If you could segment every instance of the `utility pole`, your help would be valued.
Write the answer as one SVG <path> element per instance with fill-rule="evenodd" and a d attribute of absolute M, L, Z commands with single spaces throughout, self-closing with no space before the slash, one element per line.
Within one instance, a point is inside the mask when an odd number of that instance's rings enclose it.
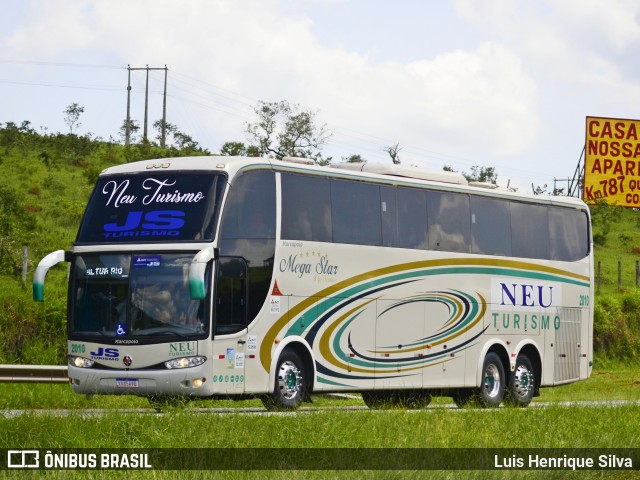
<path fill-rule="evenodd" d="M 149 68 L 147 64 L 146 69 L 146 78 L 145 97 L 144 120 L 143 141 L 146 142 L 148 141 L 148 99 L 149 77 Z"/>
<path fill-rule="evenodd" d="M 130 146 L 130 104 L 131 82 L 131 68 L 129 64 L 127 68 L 128 72 L 127 97 L 126 121 L 125 124 L 125 146 Z"/>
<path fill-rule="evenodd" d="M 125 145 L 130 145 L 130 97 L 131 85 L 130 81 L 131 75 L 131 71 L 146 70 L 145 103 L 144 123 L 143 134 L 143 140 L 148 142 L 148 106 L 149 84 L 149 72 L 156 70 L 164 70 L 165 74 L 164 81 L 163 104 L 162 132 L 161 135 L 161 147 L 165 148 L 166 140 L 166 102 L 168 69 L 166 65 L 163 67 L 139 67 L 135 68 L 128 65 L 127 106 L 127 113 L 125 131 Z"/>
<path fill-rule="evenodd" d="M 164 81 L 163 106 L 163 116 L 162 120 L 161 139 L 161 148 L 165 148 L 166 142 L 166 103 L 167 81 L 167 75 L 168 71 L 166 63 L 164 68 L 165 72 Z"/>

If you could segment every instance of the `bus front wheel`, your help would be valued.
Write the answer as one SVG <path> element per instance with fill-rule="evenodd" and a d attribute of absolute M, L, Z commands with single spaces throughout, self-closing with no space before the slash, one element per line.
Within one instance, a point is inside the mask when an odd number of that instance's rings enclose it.
<path fill-rule="evenodd" d="M 493 352 L 489 352 L 485 358 L 483 365 L 482 376 L 482 382 L 476 397 L 481 406 L 486 407 L 494 408 L 499 406 L 503 399 L 505 391 L 505 372 L 503 364 L 499 356 Z"/>
<path fill-rule="evenodd" d="M 304 365 L 299 355 L 294 350 L 285 350 L 281 355 L 277 364 L 275 381 L 273 393 L 262 398 L 263 403 L 266 408 L 270 410 L 289 409 L 295 409 L 300 405 L 305 394 Z"/>

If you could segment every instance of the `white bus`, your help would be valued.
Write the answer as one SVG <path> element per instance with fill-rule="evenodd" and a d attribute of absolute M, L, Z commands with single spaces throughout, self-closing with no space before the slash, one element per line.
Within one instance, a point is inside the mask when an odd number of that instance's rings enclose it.
<path fill-rule="evenodd" d="M 470 185 L 459 174 L 363 163 L 319 167 L 299 159 L 270 159 L 215 156 L 150 160 L 111 167 L 102 172 L 87 207 L 77 238 L 70 250 L 53 252 L 41 261 L 34 275 L 34 299 L 44 299 L 44 279 L 49 268 L 61 261 L 70 262 L 68 305 L 68 375 L 73 391 L 88 394 L 136 394 L 151 398 L 260 397 L 269 408 L 295 408 L 313 392 L 360 392 L 368 406 L 425 406 L 434 394 L 451 396 L 459 406 L 471 402 L 492 408 L 503 402 L 525 407 L 541 388 L 589 378 L 593 359 L 593 263 L 589 210 L 579 199 L 527 195 L 479 184 Z"/>

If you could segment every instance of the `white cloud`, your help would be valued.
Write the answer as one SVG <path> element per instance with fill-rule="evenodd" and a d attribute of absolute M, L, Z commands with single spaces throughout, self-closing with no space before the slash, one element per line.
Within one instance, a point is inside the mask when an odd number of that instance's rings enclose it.
<path fill-rule="evenodd" d="M 491 28 L 499 27 L 505 30 L 510 30 L 514 27 L 514 23 L 520 16 L 520 12 L 523 6 L 512 0 L 484 0 L 480 2 L 473 0 L 452 0 L 457 11 L 463 16 L 474 22 L 483 23 L 487 25 Z"/>
<path fill-rule="evenodd" d="M 597 41 L 603 42 L 620 51 L 640 40 L 640 26 L 637 19 L 640 14 L 640 3 L 634 0 L 564 0 L 553 3 L 553 9 L 566 20 L 572 20 L 567 25 L 570 30 L 574 30 Z"/>
<path fill-rule="evenodd" d="M 33 13 L 14 37 L 22 39 L 22 48 L 37 52 L 39 44 L 45 40 L 41 26 L 45 22 L 66 24 L 69 31 L 80 25 L 81 36 L 60 32 L 51 45 L 60 55 L 90 47 L 120 58 L 123 64 L 160 66 L 166 64 L 172 69 L 255 99 L 270 101 L 286 99 L 320 111 L 321 118 L 334 124 L 406 144 L 427 145 L 456 152 L 459 146 L 472 144 L 471 150 L 481 150 L 491 155 L 513 154 L 526 150 L 535 138 L 538 122 L 535 109 L 536 86 L 522 66 L 517 54 L 503 45 L 488 41 L 472 51 L 457 50 L 405 64 L 391 62 L 375 64 L 363 55 L 321 45 L 311 32 L 312 21 L 302 15 L 292 16 L 280 9 L 277 1 L 228 0 L 224 1 L 192 0 L 186 5 L 168 0 L 141 1 L 115 0 L 87 3 L 78 9 L 74 1 L 34 2 L 36 11 L 46 4 L 46 19 Z M 243 136 L 241 118 L 221 125 L 220 115 L 214 112 L 206 122 L 213 129 L 228 131 L 219 135 Z"/>
<path fill-rule="evenodd" d="M 566 55 L 564 39 L 556 24 L 545 24 L 521 4 L 504 0 L 456 1 L 457 11 L 501 34 L 484 35 L 485 42 L 454 48 L 443 43 L 439 54 L 404 63 L 398 61 L 376 62 L 366 55 L 340 47 L 323 45 L 313 33 L 313 20 L 302 13 L 293 13 L 285 0 L 191 0 L 186 3 L 167 0 L 112 0 L 79 3 L 75 0 L 43 0 L 31 2 L 31 9 L 11 37 L 8 46 L 26 58 L 40 59 L 41 46 L 46 43 L 48 56 L 64 57 L 78 53 L 114 58 L 122 64 L 170 66 L 169 90 L 183 85 L 172 86 L 171 70 L 245 96 L 241 100 L 205 99 L 201 103 L 214 107 L 203 108 L 184 102 L 174 106 L 172 114 L 186 120 L 193 111 L 193 125 L 210 132 L 219 145 L 206 145 L 213 150 L 226 140 L 244 140 L 243 121 L 250 120 L 250 104 L 258 99 L 268 101 L 285 99 L 319 111 L 321 121 L 375 137 L 383 146 L 396 143 L 419 148 L 470 157 L 481 151 L 484 157 L 515 155 L 530 150 L 539 139 L 541 122 L 539 107 L 540 85 L 528 57 L 535 46 L 538 58 L 545 58 L 548 51 L 558 52 L 558 65 Z M 343 155 L 358 153 L 358 143 L 344 146 Z M 189 125 L 183 127 L 199 139 L 203 136 Z M 397 49 L 402 49 L 402 34 L 399 30 Z M 526 34 L 540 32 L 533 40 Z M 217 109 L 219 100 L 226 105 Z"/>
<path fill-rule="evenodd" d="M 627 78 L 620 70 L 616 64 L 596 56 L 590 56 L 585 59 L 584 68 L 576 73 L 576 80 L 581 83 L 592 87 L 593 94 L 602 104 L 606 104 L 611 110 L 597 114 L 602 116 L 619 115 L 626 117 L 638 118 L 637 108 L 632 99 L 640 98 L 640 82 Z"/>
<path fill-rule="evenodd" d="M 37 55 L 41 59 L 54 57 L 60 54 L 67 54 L 85 48 L 93 43 L 94 36 L 90 24 L 87 20 L 87 12 L 88 4 L 87 0 L 77 1 L 31 1 L 24 22 L 6 41 L 9 48 L 18 53 Z"/>

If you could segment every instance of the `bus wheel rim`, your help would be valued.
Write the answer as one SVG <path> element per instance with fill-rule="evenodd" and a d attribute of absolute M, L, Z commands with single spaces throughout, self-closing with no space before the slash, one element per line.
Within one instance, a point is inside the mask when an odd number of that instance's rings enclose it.
<path fill-rule="evenodd" d="M 500 388 L 500 381 L 501 383 L 500 373 L 498 369 L 495 365 L 491 364 L 486 368 L 484 380 L 484 388 L 487 395 L 491 398 L 495 397 L 498 395 Z"/>
<path fill-rule="evenodd" d="M 300 372 L 294 363 L 290 361 L 286 361 L 281 364 L 278 375 L 278 384 L 283 397 L 288 400 L 295 398 L 301 388 L 302 380 Z"/>
<path fill-rule="evenodd" d="M 514 373 L 515 378 L 514 385 L 514 393 L 519 397 L 525 397 L 528 395 L 533 383 L 532 375 L 530 371 L 523 365 L 519 365 L 516 369 Z"/>

